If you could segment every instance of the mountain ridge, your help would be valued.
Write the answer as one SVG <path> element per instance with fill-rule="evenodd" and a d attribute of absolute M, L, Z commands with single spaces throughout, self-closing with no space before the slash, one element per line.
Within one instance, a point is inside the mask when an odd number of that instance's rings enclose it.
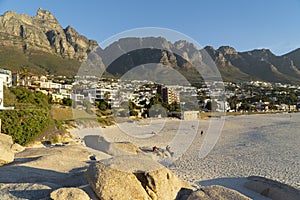
<path fill-rule="evenodd" d="M 199 73 L 192 69 L 192 63 L 196 62 L 200 65 L 205 65 L 204 59 L 207 53 L 216 65 L 225 81 L 240 81 L 259 80 L 273 82 L 293 83 L 300 84 L 300 48 L 280 56 L 276 55 L 268 49 L 256 49 L 249 51 L 239 52 L 231 46 L 221 46 L 216 49 L 211 46 L 207 46 L 202 49 L 197 49 L 193 44 L 186 41 L 177 41 L 173 43 L 161 37 L 131 38 L 120 39 L 102 50 L 95 40 L 91 40 L 80 34 L 71 26 L 63 28 L 53 14 L 47 10 L 39 9 L 35 16 L 31 17 L 25 14 L 18 14 L 13 11 L 8 11 L 0 16 L 0 66 L 12 70 L 18 70 L 25 66 L 31 71 L 39 73 L 62 75 L 76 75 L 81 64 L 96 47 L 102 56 L 101 62 L 112 65 L 109 69 L 111 74 L 119 74 L 120 71 L 124 72 L 123 67 L 127 67 L 125 71 L 129 70 L 138 65 L 149 63 L 159 63 L 173 68 L 181 72 L 191 79 L 197 79 L 195 73 Z M 126 47 L 128 52 L 133 53 L 131 57 L 122 55 L 126 52 Z M 120 55 L 114 59 L 113 55 Z"/>

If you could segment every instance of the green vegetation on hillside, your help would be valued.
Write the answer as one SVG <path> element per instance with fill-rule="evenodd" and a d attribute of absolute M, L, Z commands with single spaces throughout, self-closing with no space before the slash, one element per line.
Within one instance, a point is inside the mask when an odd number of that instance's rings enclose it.
<path fill-rule="evenodd" d="M 23 49 L 4 47 L 6 48 L 0 48 L 0 64 L 1 68 L 3 68 L 14 71 L 18 70 L 22 70 L 23 67 L 25 67 L 29 70 L 27 71 L 38 74 L 43 74 L 71 76 L 76 75 L 78 70 L 81 63 L 74 59 L 65 59 L 59 56 L 48 53 L 42 52 L 32 52 L 24 54 Z"/>
<path fill-rule="evenodd" d="M 2 121 L 2 132 L 12 136 L 14 142 L 24 145 L 32 141 L 42 132 L 47 128 L 50 122 L 51 117 L 50 112 L 50 106 L 48 102 L 48 96 L 40 92 L 33 92 L 27 89 L 23 88 L 12 88 L 6 89 L 5 87 L 4 92 L 5 99 L 4 104 L 6 106 L 12 106 L 16 109 L 12 110 L 4 110 L 0 111 L 0 117 Z"/>

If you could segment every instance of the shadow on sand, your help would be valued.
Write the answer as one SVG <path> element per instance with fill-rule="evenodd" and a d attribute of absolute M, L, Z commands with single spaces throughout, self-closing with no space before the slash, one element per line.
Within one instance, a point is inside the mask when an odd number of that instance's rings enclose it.
<path fill-rule="evenodd" d="M 206 180 L 198 182 L 199 185 L 203 186 L 218 185 L 235 190 L 253 199 L 254 200 L 271 200 L 259 194 L 244 187 L 244 185 L 247 181 L 248 180 L 244 177 L 229 177 L 227 178 L 219 178 L 208 180 Z"/>

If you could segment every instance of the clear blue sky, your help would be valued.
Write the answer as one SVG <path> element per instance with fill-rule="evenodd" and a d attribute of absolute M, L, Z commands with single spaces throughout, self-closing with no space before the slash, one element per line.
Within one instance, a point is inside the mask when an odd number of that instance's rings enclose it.
<path fill-rule="evenodd" d="M 87 0 L 83 1 L 79 0 L 0 0 L 0 13 L 2 14 L 8 10 L 13 10 L 19 13 L 25 13 L 33 17 L 39 7 L 51 11 L 59 21 L 63 27 L 70 25 L 80 33 L 91 39 L 95 39 L 100 43 L 104 40 L 113 35 L 132 28 L 149 27 L 159 27 L 173 29 L 183 33 L 191 37 L 203 46 L 210 45 L 216 48 L 222 45 L 228 45 L 233 47 L 240 51 L 244 51 L 259 48 L 270 48 L 277 56 L 300 47 L 300 0 L 218 0 L 195 0 L 191 1 L 161 0 L 153 0 L 149 1 L 143 0 Z"/>

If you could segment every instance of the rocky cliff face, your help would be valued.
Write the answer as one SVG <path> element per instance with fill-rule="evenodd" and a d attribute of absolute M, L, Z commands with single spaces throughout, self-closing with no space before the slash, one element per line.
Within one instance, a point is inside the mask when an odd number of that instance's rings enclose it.
<path fill-rule="evenodd" d="M 87 57 L 87 53 L 99 45 L 93 40 L 89 40 L 85 37 L 79 34 L 76 30 L 69 26 L 67 28 L 63 29 L 56 18 L 48 11 L 39 9 L 35 17 L 31 17 L 25 14 L 18 14 L 12 11 L 9 11 L 0 16 L 0 46 L 18 48 L 22 49 L 25 53 L 29 53 L 33 51 L 41 51 L 52 54 L 58 55 L 64 58 L 74 58 L 81 61 Z"/>
<path fill-rule="evenodd" d="M 108 68 L 106 69 L 109 73 L 122 75 L 129 71 L 135 67 L 149 63 L 159 63 L 165 66 L 171 67 L 179 72 L 191 83 L 196 83 L 200 81 L 199 76 L 212 78 L 219 74 L 210 71 L 215 65 L 221 73 L 222 79 L 226 81 L 240 81 L 259 80 L 272 82 L 295 83 L 300 83 L 300 62 L 298 58 L 300 51 L 298 50 L 285 55 L 279 56 L 274 55 L 269 49 L 259 49 L 243 52 L 239 52 L 229 46 L 222 46 L 218 49 L 208 46 L 203 49 L 199 49 L 187 41 L 179 41 L 172 43 L 161 37 L 156 38 L 152 37 L 146 38 L 128 38 L 117 41 L 101 51 L 101 56 L 104 63 Z M 196 71 L 193 66 L 197 66 L 198 71 Z M 201 75 L 197 72 L 201 72 Z"/>
<path fill-rule="evenodd" d="M 221 73 L 226 80 L 232 81 L 237 80 L 237 81 L 250 80 L 260 80 L 273 82 L 296 83 L 298 84 L 300 79 L 300 65 L 297 59 L 300 53 L 296 51 L 292 53 L 280 56 L 276 56 L 268 49 L 258 49 L 250 51 L 242 52 L 237 52 L 234 48 L 227 46 L 223 46 L 216 50 L 211 47 L 205 47 L 205 49 L 212 58 L 217 65 Z"/>

